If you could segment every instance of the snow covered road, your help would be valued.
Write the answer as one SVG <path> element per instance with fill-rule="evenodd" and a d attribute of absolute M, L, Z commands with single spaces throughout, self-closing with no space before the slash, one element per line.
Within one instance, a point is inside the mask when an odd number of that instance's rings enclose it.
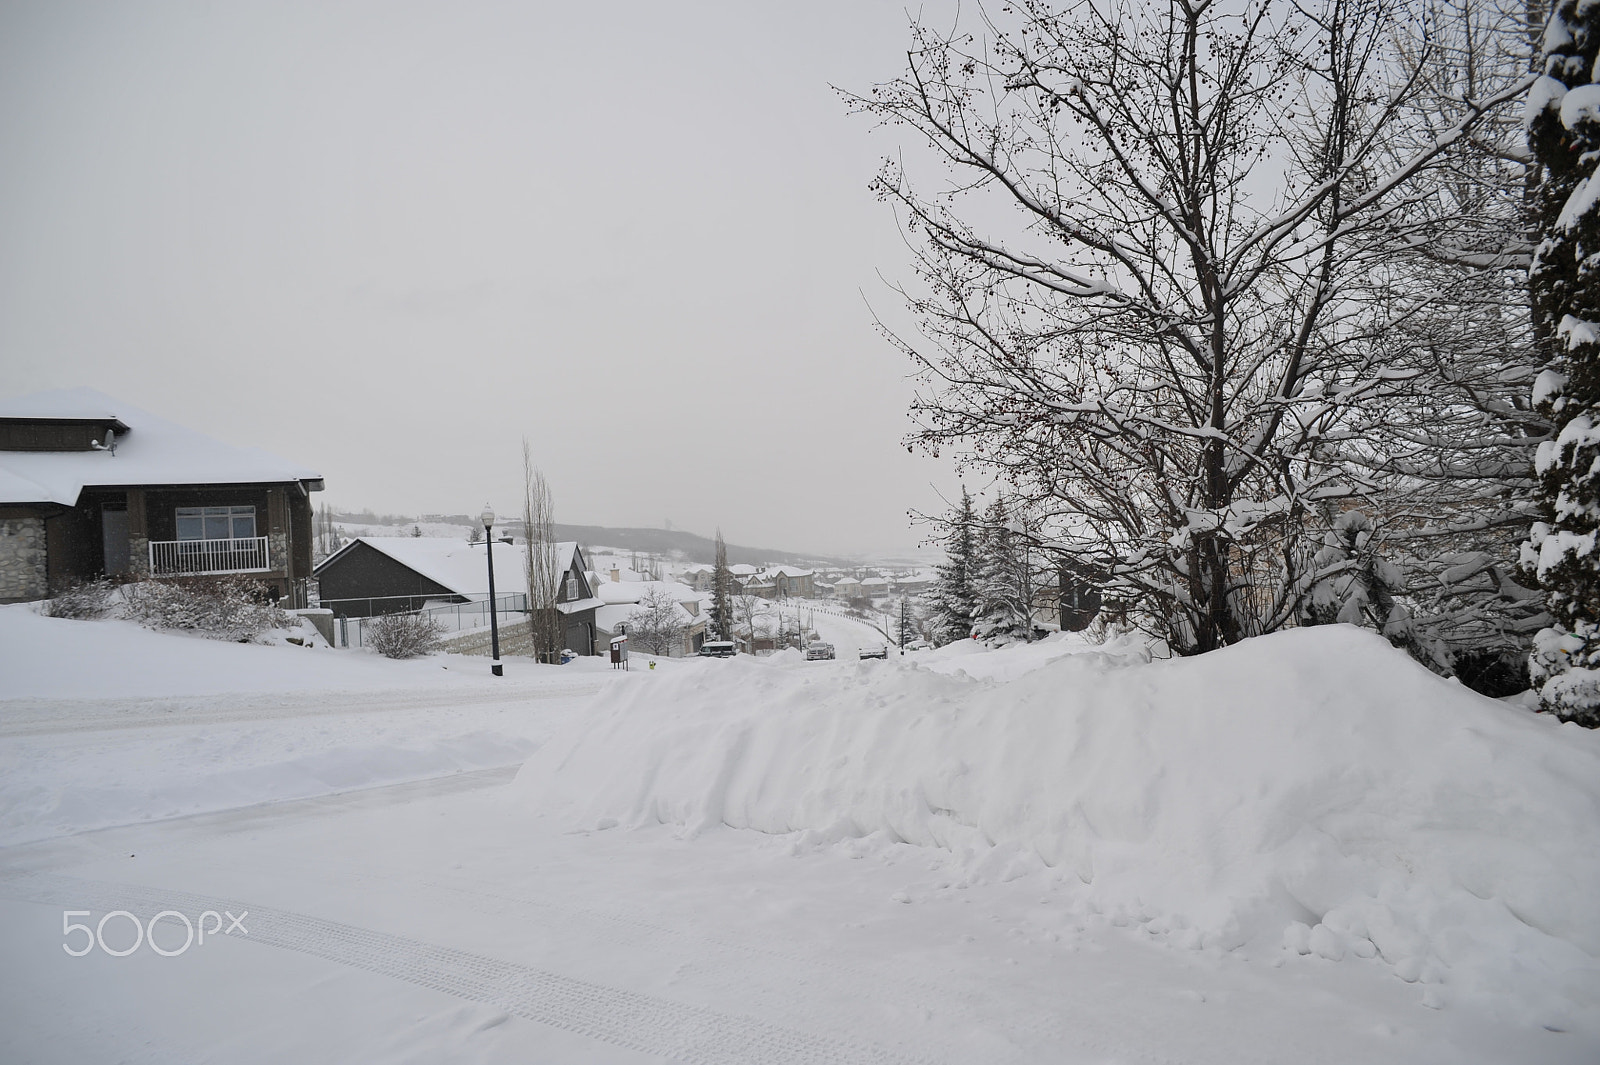
<path fill-rule="evenodd" d="M 1106 922 L 1085 924 L 1058 908 L 1046 885 L 986 885 L 951 893 L 917 848 L 899 845 L 851 861 L 845 851 L 724 829 L 689 841 L 668 830 L 575 834 L 516 815 L 499 786 L 442 794 L 418 786 L 123 828 L 0 850 L 0 946 L 15 961 L 4 980 L 0 1021 L 24 1061 L 189 1060 L 732 1062 L 1362 1062 L 1583 1061 L 1587 1047 L 1568 1036 L 1502 1030 L 1462 1014 L 1425 1010 L 1371 970 L 1280 971 L 1156 946 Z M 151 955 L 66 957 L 60 915 L 65 909 L 110 912 L 249 910 L 250 941 L 234 936 L 169 959 Z"/>
<path fill-rule="evenodd" d="M 726 826 L 769 805 L 799 815 L 782 790 L 793 769 L 828 809 L 850 809 L 846 783 L 863 755 L 911 757 L 935 720 L 1004 737 L 1001 709 L 1045 698 L 1054 709 L 1028 720 L 1049 724 L 1071 704 L 1056 691 L 1143 677 L 1135 654 L 1053 664 L 1084 649 L 1056 641 L 997 655 L 969 646 L 887 663 L 673 662 L 627 674 L 511 663 L 503 683 L 486 682 L 466 659 L 397 664 L 266 647 L 251 651 L 249 680 L 232 692 L 203 640 L 154 645 L 139 646 L 189 669 L 164 690 L 152 675 L 127 702 L 107 694 L 114 672 L 78 684 L 73 698 L 50 699 L 36 676 L 10 699 L 0 684 L 0 1061 L 29 1062 L 651 1062 L 1183 1063 L 1187 1065 L 1589 1063 L 1600 1059 L 1600 1031 L 1550 1031 L 1487 1009 L 1424 1006 L 1431 985 L 1404 982 L 1383 959 L 1352 955 L 1339 962 L 1272 944 L 1195 949 L 1140 910 L 1085 906 L 1085 884 L 1065 866 L 1044 866 L 1009 843 L 981 853 L 912 843 L 861 824 L 757 831 Z M 840 756 L 790 741 L 754 746 L 725 729 L 702 745 L 695 721 L 750 713 L 747 737 L 823 721 L 842 744 L 870 725 L 886 745 Z M 532 798 L 545 791 L 588 800 L 676 804 L 687 816 L 582 819 Z M 248 935 L 217 935 L 187 949 L 177 915 L 149 924 L 158 912 L 243 914 Z M 324 688 L 271 681 L 311 660 Z M 763 751 L 779 760 L 764 773 L 724 774 Z M 981 769 L 982 745 L 961 739 L 961 759 Z M 170 957 L 133 938 L 135 919 Z M 92 950 L 74 957 L 85 931 L 101 930 Z M 1515 760 L 1499 753 L 1498 773 L 1515 782 Z M 1030 773 L 1028 759 L 1007 754 L 1003 766 Z M 951 691 L 980 701 L 939 708 Z M 898 762 L 869 774 L 887 787 Z M 1508 966 L 1536 962 L 1507 948 Z"/>

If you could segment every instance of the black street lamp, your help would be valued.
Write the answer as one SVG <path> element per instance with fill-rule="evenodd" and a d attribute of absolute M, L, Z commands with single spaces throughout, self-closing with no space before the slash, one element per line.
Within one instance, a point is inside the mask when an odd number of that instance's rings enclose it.
<path fill-rule="evenodd" d="M 486 552 L 488 563 L 489 607 L 491 626 L 492 656 L 491 671 L 494 676 L 503 676 L 503 668 L 500 658 L 496 609 L 493 558 L 493 543 L 492 526 L 496 516 L 487 503 L 479 517 L 485 528 Z"/>

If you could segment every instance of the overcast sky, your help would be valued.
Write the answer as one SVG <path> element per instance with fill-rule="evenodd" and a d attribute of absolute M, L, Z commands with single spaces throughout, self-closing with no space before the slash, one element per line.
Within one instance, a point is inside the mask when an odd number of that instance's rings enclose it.
<path fill-rule="evenodd" d="M 863 90 L 900 72 L 909 36 L 904 4 L 876 0 L 448 3 L 83 3 L 0 3 L 0 396 L 85 384 L 234 443 L 255 444 L 322 470 L 331 504 L 404 513 L 520 509 L 520 439 L 526 435 L 553 488 L 558 521 L 678 527 L 763 546 L 842 553 L 910 547 L 921 538 L 904 511 L 935 509 L 956 482 L 945 463 L 906 453 L 908 364 L 872 331 L 870 310 L 904 321 L 885 279 L 909 280 L 909 255 L 890 212 L 865 187 L 896 141 L 847 111 L 829 84 Z"/>

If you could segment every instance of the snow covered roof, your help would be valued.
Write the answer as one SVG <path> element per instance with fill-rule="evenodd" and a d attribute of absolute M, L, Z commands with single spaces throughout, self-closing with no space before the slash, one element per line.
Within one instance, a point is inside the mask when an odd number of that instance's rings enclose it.
<path fill-rule="evenodd" d="M 307 486 L 319 490 L 322 474 L 259 449 L 226 444 L 88 388 L 44 392 L 0 401 L 0 418 L 57 421 L 103 421 L 124 424 L 128 430 L 117 434 L 115 451 L 0 451 L 0 503 L 55 503 L 74 506 L 85 486 L 314 483 Z"/>
<path fill-rule="evenodd" d="M 640 602 L 655 588 L 662 588 L 677 602 L 699 601 L 702 594 L 683 584 L 671 581 L 624 581 L 602 583 L 596 590 L 596 595 L 607 605 L 632 604 Z"/>
<path fill-rule="evenodd" d="M 855 578 L 846 576 L 835 582 L 835 587 L 840 587 L 848 585 L 852 586 L 859 585 L 861 582 Z"/>
<path fill-rule="evenodd" d="M 767 572 L 768 577 L 784 576 L 794 578 L 810 576 L 814 576 L 814 571 L 796 567 L 782 566 Z"/>
<path fill-rule="evenodd" d="M 635 614 L 643 612 L 647 609 L 636 603 L 621 603 L 602 606 L 596 610 L 595 621 L 596 628 L 608 634 L 615 633 L 618 625 L 629 621 Z M 674 617 L 682 624 L 692 629 L 703 619 L 690 614 L 681 604 L 674 604 Z"/>
<path fill-rule="evenodd" d="M 93 389 L 80 388 L 42 392 L 0 401 L 0 418 L 81 421 L 97 421 L 116 422 L 121 420 L 117 414 L 115 401 Z"/>
<path fill-rule="evenodd" d="M 736 564 L 728 567 L 730 573 L 736 576 L 751 576 L 760 572 L 757 567 L 747 564 Z"/>
<path fill-rule="evenodd" d="M 359 537 L 317 567 L 318 573 L 358 543 L 363 543 L 459 595 L 482 599 L 488 596 L 487 564 L 482 543 L 471 544 L 461 540 L 426 537 Z M 507 544 L 496 538 L 493 545 L 497 595 L 526 593 L 528 589 L 525 562 L 525 544 Z M 575 541 L 556 544 L 558 563 L 563 562 L 562 572 L 569 568 L 577 545 Z"/>

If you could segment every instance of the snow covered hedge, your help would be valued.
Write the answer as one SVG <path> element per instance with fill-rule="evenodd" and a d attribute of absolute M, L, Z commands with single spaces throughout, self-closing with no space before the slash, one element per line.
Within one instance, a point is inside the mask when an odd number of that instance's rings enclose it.
<path fill-rule="evenodd" d="M 90 620 L 103 617 L 113 609 L 114 586 L 106 579 L 101 578 L 72 583 L 45 602 L 44 613 L 51 617 L 84 620 Z"/>
<path fill-rule="evenodd" d="M 1456 993 L 1523 1005 L 1538 1022 L 1559 1024 L 1574 1011 L 1598 1009 L 1600 936 L 1592 901 L 1600 895 L 1600 735 L 1473 694 L 1429 672 L 1373 633 L 1331 624 L 1261 637 L 1205 656 L 1154 662 L 1094 652 L 1068 654 L 1011 680 L 990 664 L 1041 652 L 1040 644 L 943 661 L 995 679 L 939 672 L 911 658 L 883 663 L 782 666 L 738 659 L 608 690 L 578 724 L 527 761 L 515 785 L 524 803 L 564 811 L 582 827 L 663 822 L 698 829 L 719 824 L 826 840 L 873 834 L 947 852 L 970 875 L 1055 877 L 1081 908 L 1134 922 L 1183 946 L 1375 958 L 1440 1002 Z"/>
<path fill-rule="evenodd" d="M 175 580 L 149 580 L 123 586 L 122 615 L 151 629 L 185 631 L 209 638 L 239 641 L 256 640 L 273 629 L 293 627 L 297 623 L 293 617 L 268 600 L 261 583 L 238 577 L 209 577 Z"/>

